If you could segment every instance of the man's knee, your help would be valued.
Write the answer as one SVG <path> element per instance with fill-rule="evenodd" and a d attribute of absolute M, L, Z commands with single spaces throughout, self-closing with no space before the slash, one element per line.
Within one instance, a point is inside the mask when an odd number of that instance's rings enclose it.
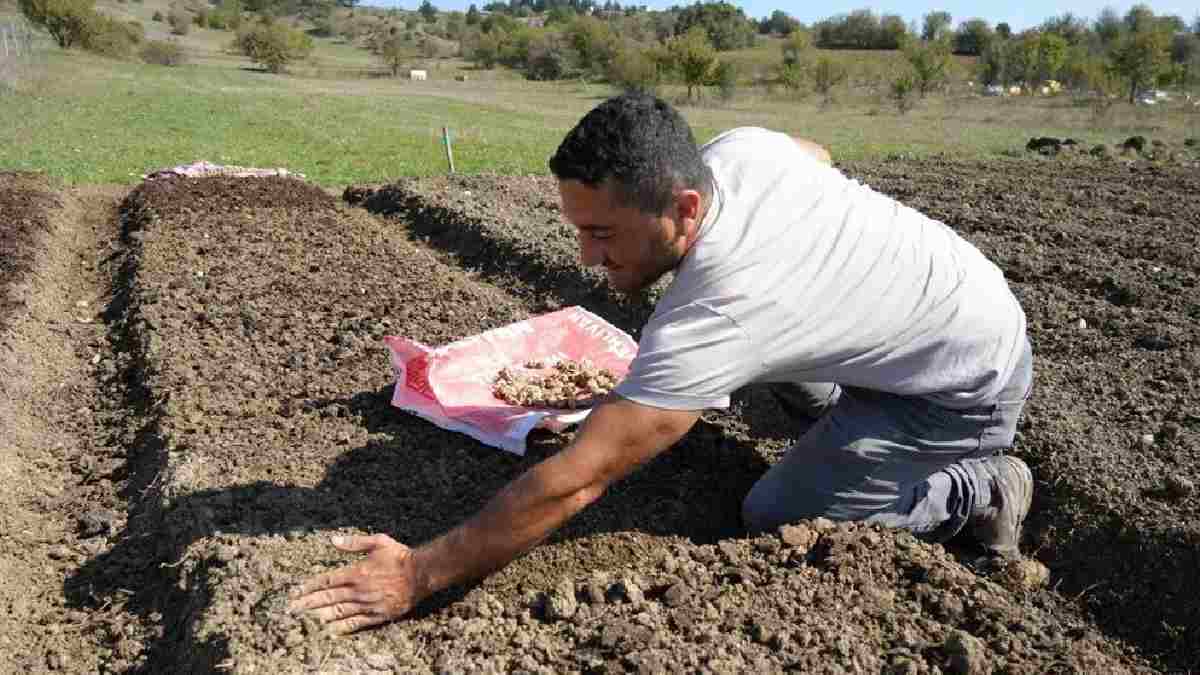
<path fill-rule="evenodd" d="M 752 489 L 742 502 L 741 511 L 742 524 L 745 530 L 750 533 L 755 534 L 775 529 L 782 523 L 775 523 L 776 519 L 768 505 L 756 489 Z"/>
<path fill-rule="evenodd" d="M 784 492 L 783 486 L 774 484 L 773 476 L 767 475 L 754 486 L 742 501 L 741 514 L 743 527 L 750 533 L 755 534 L 774 530 L 783 525 L 807 518 L 812 518 L 824 515 L 825 510 L 812 503 L 805 503 L 801 496 L 791 491 Z"/>

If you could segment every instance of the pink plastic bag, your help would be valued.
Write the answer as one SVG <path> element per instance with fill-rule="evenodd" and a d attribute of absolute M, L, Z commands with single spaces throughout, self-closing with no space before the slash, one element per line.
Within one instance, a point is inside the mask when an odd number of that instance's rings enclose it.
<path fill-rule="evenodd" d="M 619 382 L 626 374 L 638 346 L 628 334 L 580 307 L 571 307 L 498 328 L 435 349 L 397 336 L 384 337 L 390 349 L 396 384 L 391 405 L 415 414 L 443 428 L 469 435 L 484 443 L 523 456 L 527 434 L 537 426 L 557 430 L 584 420 L 589 410 L 561 410 L 515 406 L 494 397 L 491 387 L 499 370 L 506 367 L 519 367 L 529 361 L 586 360 L 613 373 Z"/>

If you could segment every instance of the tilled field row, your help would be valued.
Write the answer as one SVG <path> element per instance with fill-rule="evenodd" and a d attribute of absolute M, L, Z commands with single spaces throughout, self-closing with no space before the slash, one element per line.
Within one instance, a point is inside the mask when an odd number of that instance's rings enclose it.
<path fill-rule="evenodd" d="M 1110 632 L 1138 645 L 1172 669 L 1200 667 L 1193 645 L 1200 636 L 1200 606 L 1185 585 L 1200 557 L 1195 488 L 1200 476 L 1200 345 L 1196 327 L 1200 309 L 1200 178 L 1187 169 L 1111 162 L 929 162 L 851 165 L 846 172 L 953 226 L 1002 266 L 1027 311 L 1037 359 L 1037 383 L 1016 450 L 1034 465 L 1039 487 L 1031 547 L 1052 569 L 1064 592 L 1078 599 Z M 591 277 L 580 271 L 570 228 L 561 224 L 552 178 L 526 178 L 518 189 L 507 179 L 454 177 L 404 181 L 369 193 L 347 190 L 348 197 L 379 213 L 401 213 L 429 240 L 467 264 L 514 276 L 543 293 L 576 283 L 603 297 Z M 651 309 L 647 299 L 622 318 L 634 324 Z"/>
<path fill-rule="evenodd" d="M 443 263 L 402 224 L 343 209 L 317 188 L 291 179 L 210 179 L 154 180 L 131 193 L 124 204 L 125 263 L 111 312 L 115 349 L 129 356 L 116 364 L 147 424 L 127 452 L 131 505 L 126 523 L 67 580 L 72 601 L 96 613 L 115 603 L 140 616 L 140 627 L 110 638 L 121 649 L 108 667 L 136 666 L 152 672 L 590 671 L 687 669 L 828 672 L 871 670 L 975 672 L 984 666 L 1039 673 L 1055 667 L 1091 672 L 1132 670 L 1136 664 L 1046 590 L 1027 587 L 1015 568 L 1000 583 L 976 576 L 938 547 L 864 526 L 809 523 L 756 539 L 737 539 L 737 505 L 780 441 L 755 436 L 735 415 L 707 419 L 676 447 L 621 483 L 546 543 L 476 587 L 442 594 L 409 619 L 349 640 L 329 640 L 310 620 L 285 613 L 286 592 L 303 577 L 347 560 L 326 544 L 333 531 L 385 532 L 416 545 L 458 523 L 531 463 L 561 447 L 568 437 L 542 435 L 523 459 L 489 448 L 388 407 L 391 374 L 381 336 L 398 333 L 436 345 L 524 317 L 531 310 L 581 297 L 565 278 L 563 292 L 517 297 Z"/>
<path fill-rule="evenodd" d="M 935 161 L 920 163 L 865 165 L 850 168 L 870 184 L 942 219 L 976 243 L 1006 271 L 1026 310 L 1035 351 L 1035 387 L 1017 449 L 1033 466 L 1041 491 L 1036 506 L 1035 550 L 1062 581 L 1061 591 L 1077 598 L 1111 633 L 1136 644 L 1174 670 L 1200 669 L 1200 602 L 1188 582 L 1200 560 L 1200 510 L 1196 498 L 1200 472 L 1200 180 L 1192 169 L 1106 162 L 1025 162 L 1000 169 L 997 164 Z"/>

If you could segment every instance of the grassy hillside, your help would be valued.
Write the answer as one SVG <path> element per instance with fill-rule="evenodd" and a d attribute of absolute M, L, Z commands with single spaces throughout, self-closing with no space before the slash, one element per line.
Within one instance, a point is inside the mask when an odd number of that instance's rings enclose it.
<path fill-rule="evenodd" d="M 545 173 L 545 161 L 577 118 L 615 90 L 606 85 L 580 82 L 530 82 L 502 68 L 483 72 L 455 58 L 413 60 L 430 69 L 430 82 L 416 82 L 377 76 L 380 69 L 369 52 L 336 39 L 317 39 L 313 58 L 293 68 L 291 75 L 269 75 L 253 68 L 244 57 L 225 51 L 232 32 L 194 28 L 179 40 L 191 56 L 191 64 L 174 68 L 110 60 L 75 51 L 64 52 L 48 45 L 23 75 L 17 93 L 0 94 L 0 169 L 39 169 L 74 182 L 132 182 L 151 169 L 200 159 L 233 164 L 288 167 L 326 185 L 385 180 L 403 174 L 432 174 L 447 170 L 439 130 L 452 127 L 457 169 L 467 172 Z M 668 86 L 661 93 L 679 104 L 702 141 L 731 126 L 760 125 L 815 139 L 829 147 L 837 159 L 854 159 L 893 154 L 975 156 L 1019 151 L 1033 135 L 1071 136 L 1087 142 L 1114 143 L 1136 132 L 1173 143 L 1200 135 L 1200 115 L 1180 107 L 1120 108 L 1102 121 L 1066 96 L 1049 99 L 986 99 L 955 89 L 947 96 L 931 97 L 906 116 L 897 113 L 888 100 L 860 83 L 900 64 L 894 52 L 832 52 L 851 67 L 858 85 L 838 90 L 833 103 L 750 86 L 755 68 L 768 69 L 778 60 L 778 41 L 764 39 L 755 48 L 726 55 L 744 65 L 743 84 L 731 101 L 684 101 L 682 89 Z M 170 0 L 119 3 L 103 0 L 103 10 L 145 20 L 149 37 L 166 35 L 167 25 L 147 20 L 156 11 L 169 11 Z"/>

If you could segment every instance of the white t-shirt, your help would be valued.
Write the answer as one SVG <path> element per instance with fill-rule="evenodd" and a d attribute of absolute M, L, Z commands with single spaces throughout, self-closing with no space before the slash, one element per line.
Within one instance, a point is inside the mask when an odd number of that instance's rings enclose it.
<path fill-rule="evenodd" d="M 629 374 L 615 390 L 621 397 L 655 407 L 680 410 L 728 407 L 731 392 L 752 382 L 830 382 L 905 395 L 922 396 L 953 409 L 991 404 L 1009 378 L 1024 345 L 1027 319 L 998 267 L 944 224 L 929 218 L 813 159 L 786 135 L 758 128 L 739 128 L 720 135 L 701 149 L 714 174 L 717 189 L 696 241 L 684 258 L 645 328 Z"/>

